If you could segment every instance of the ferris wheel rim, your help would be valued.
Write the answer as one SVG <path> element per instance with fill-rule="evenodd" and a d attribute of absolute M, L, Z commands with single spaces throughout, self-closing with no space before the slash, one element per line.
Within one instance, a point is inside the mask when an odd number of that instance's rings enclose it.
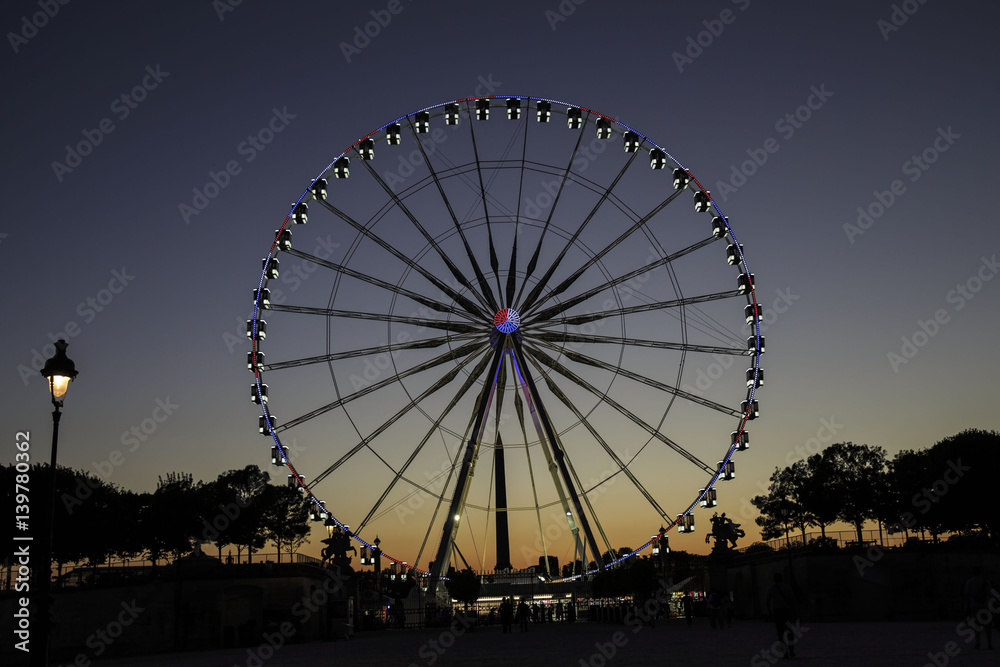
<path fill-rule="evenodd" d="M 735 233 L 716 202 L 683 164 L 644 134 L 615 119 L 588 108 L 548 98 L 511 95 L 492 95 L 459 99 L 429 106 L 413 111 L 385 124 L 362 137 L 342 152 L 315 177 L 296 201 L 283 221 L 279 232 L 285 229 L 298 205 L 307 199 L 316 183 L 332 170 L 338 160 L 357 148 L 362 142 L 388 127 L 422 112 L 443 109 L 446 105 L 481 100 L 514 100 L 541 101 L 582 110 L 593 114 L 637 135 L 660 151 L 680 169 L 686 172 L 701 191 L 708 195 L 712 207 L 725 224 L 724 236 L 729 237 L 736 246 L 739 257 L 738 263 L 748 276 L 752 276 Z M 310 500 L 318 506 L 319 501 L 285 455 L 285 450 L 276 432 L 271 428 L 271 435 L 286 465 Z M 735 434 L 737 438 L 742 435 L 753 410 L 755 392 L 758 385 L 756 381 L 749 387 L 747 396 L 748 410 L 742 416 Z M 759 371 L 760 343 L 760 317 L 754 317 L 752 328 L 758 349 L 751 355 L 755 379 Z M 689 514 L 715 485 L 723 474 L 721 469 L 714 474 L 704 490 L 678 517 Z M 254 303 L 251 353 L 256 357 L 258 352 L 256 325 L 261 315 L 261 305 L 259 297 Z M 756 287 L 751 280 L 747 295 L 749 303 L 757 310 Z M 254 370 L 254 380 L 259 397 L 261 390 L 261 371 L 257 366 Z M 725 455 L 723 463 L 728 463 L 737 449 L 738 442 L 734 442 Z M 257 290 L 263 290 L 268 282 L 266 269 L 261 275 Z M 271 420 L 266 401 L 261 401 L 261 411 L 269 424 Z M 356 541 L 367 547 L 374 547 L 355 533 L 351 535 Z M 274 257 L 277 245 L 277 238 L 269 250 L 266 261 Z M 653 543 L 652 539 L 629 554 L 634 555 Z M 330 513 L 333 522 L 346 530 L 346 526 Z M 391 561 L 403 563 L 397 560 L 383 553 Z M 666 530 L 672 529 L 678 522 L 674 522 Z M 426 573 L 418 568 L 412 567 L 417 572 Z"/>

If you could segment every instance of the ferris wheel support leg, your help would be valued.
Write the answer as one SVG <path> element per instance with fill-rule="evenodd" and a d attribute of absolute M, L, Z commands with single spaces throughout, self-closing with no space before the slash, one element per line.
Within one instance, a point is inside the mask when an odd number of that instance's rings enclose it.
<path fill-rule="evenodd" d="M 567 467 L 563 451 L 558 442 L 555 431 L 549 420 L 526 362 L 520 342 L 514 335 L 510 339 L 518 370 L 528 387 L 533 402 L 539 415 L 548 440 L 553 450 L 554 457 L 565 486 L 570 495 L 577 518 L 583 530 L 592 553 L 599 568 L 603 570 L 604 566 L 597 543 L 582 505 L 580 498 Z M 570 515 L 571 529 L 576 528 Z"/>
<path fill-rule="evenodd" d="M 489 370 L 488 380 L 479 399 L 475 420 L 471 436 L 466 446 L 461 467 L 444 525 L 440 542 L 431 572 L 430 592 L 433 597 L 441 580 L 446 573 L 451 557 L 451 552 L 461 515 L 464 508 L 469 489 L 469 482 L 473 475 L 487 415 L 494 395 L 499 373 L 499 368 L 504 355 L 505 345 L 497 345 Z"/>

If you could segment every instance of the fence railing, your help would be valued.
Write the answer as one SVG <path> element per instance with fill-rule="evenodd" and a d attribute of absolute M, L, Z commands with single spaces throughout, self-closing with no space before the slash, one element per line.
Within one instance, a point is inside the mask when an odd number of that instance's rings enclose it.
<path fill-rule="evenodd" d="M 859 545 L 857 531 L 826 531 L 825 536 L 829 544 L 839 547 L 865 547 L 877 545 L 884 547 L 892 547 L 901 546 L 910 538 L 917 537 L 912 534 L 908 536 L 901 533 L 889 534 L 884 530 L 866 529 L 861 531 L 861 541 Z M 800 548 L 824 536 L 821 531 L 807 532 L 804 537 L 802 533 L 794 534 L 738 548 L 736 551 L 742 553 L 753 547 L 759 549 L 761 544 L 776 550 L 791 548 Z"/>

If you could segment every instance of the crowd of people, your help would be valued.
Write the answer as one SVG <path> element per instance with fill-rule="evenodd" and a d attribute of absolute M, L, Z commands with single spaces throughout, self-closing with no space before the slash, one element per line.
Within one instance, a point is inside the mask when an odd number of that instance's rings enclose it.
<path fill-rule="evenodd" d="M 576 622 L 576 609 L 573 603 L 565 603 L 561 600 L 554 604 L 533 602 L 529 604 L 524 598 L 516 603 L 512 597 L 503 599 L 499 605 L 490 609 L 486 621 L 487 625 L 494 625 L 499 618 L 504 633 L 512 632 L 515 622 L 521 632 L 527 632 L 530 624 L 561 622 Z"/>

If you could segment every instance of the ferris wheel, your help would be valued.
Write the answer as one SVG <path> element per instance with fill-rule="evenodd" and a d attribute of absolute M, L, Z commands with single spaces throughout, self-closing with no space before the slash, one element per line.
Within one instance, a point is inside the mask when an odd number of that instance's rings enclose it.
<path fill-rule="evenodd" d="M 643 133 L 586 107 L 536 97 L 492 96 L 457 100 L 412 112 L 379 127 L 336 156 L 295 202 L 272 239 L 253 298 L 248 365 L 254 376 L 250 398 L 260 406 L 259 431 L 272 440 L 272 460 L 309 499 L 317 515 L 371 549 L 377 534 L 388 545 L 383 556 L 439 581 L 453 564 L 500 570 L 537 562 L 548 571 L 551 557 L 601 568 L 626 544 L 635 554 L 651 544 L 657 527 L 692 532 L 696 508 L 717 505 L 716 483 L 735 477 L 734 453 L 749 448 L 747 421 L 757 417 L 764 341 L 753 276 L 727 217 L 688 169 Z"/>

